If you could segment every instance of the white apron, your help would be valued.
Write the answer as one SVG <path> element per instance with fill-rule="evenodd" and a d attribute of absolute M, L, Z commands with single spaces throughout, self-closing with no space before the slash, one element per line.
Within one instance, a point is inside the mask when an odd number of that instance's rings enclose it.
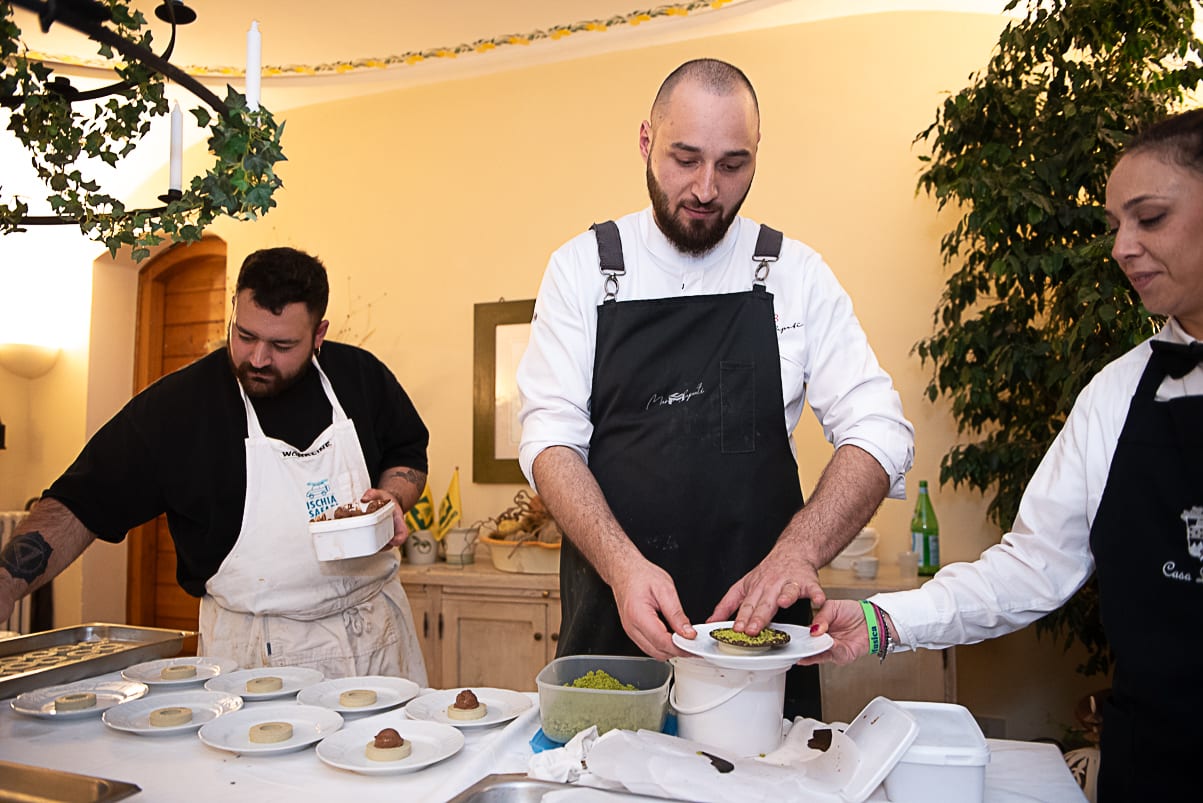
<path fill-rule="evenodd" d="M 333 423 L 304 452 L 264 434 L 250 400 L 239 385 L 247 414 L 248 436 L 245 442 L 247 483 L 241 529 L 234 548 L 206 584 L 207 595 L 201 600 L 199 652 L 204 655 L 233 658 L 242 669 L 261 666 L 302 666 L 321 670 L 327 678 L 381 674 L 405 677 L 425 687 L 427 676 L 409 604 L 396 573 L 399 562 L 394 549 L 361 558 L 318 562 L 308 528 L 308 520 L 334 505 L 358 501 L 372 485 L 353 422 L 346 416 L 316 358 L 312 363 L 332 407 Z"/>

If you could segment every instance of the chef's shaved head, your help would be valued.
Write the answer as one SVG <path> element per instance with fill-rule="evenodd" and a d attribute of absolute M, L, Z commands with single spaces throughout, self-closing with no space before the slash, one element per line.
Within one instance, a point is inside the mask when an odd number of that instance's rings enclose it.
<path fill-rule="evenodd" d="M 653 126 L 658 126 L 666 111 L 674 89 L 684 81 L 695 83 L 710 92 L 720 95 L 729 95 L 745 90 L 750 97 L 758 120 L 759 114 L 756 93 L 747 76 L 738 68 L 728 63 L 716 59 L 704 58 L 685 62 L 673 71 L 663 82 L 653 103 L 649 119 Z"/>

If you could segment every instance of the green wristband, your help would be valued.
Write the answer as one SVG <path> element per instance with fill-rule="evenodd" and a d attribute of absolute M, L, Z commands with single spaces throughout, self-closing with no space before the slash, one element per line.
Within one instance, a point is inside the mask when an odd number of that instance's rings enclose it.
<path fill-rule="evenodd" d="M 868 654 L 874 655 L 879 652 L 881 645 L 879 626 L 877 617 L 872 605 L 868 602 L 860 599 L 859 603 L 866 620 L 866 625 L 868 630 L 869 648 Z"/>

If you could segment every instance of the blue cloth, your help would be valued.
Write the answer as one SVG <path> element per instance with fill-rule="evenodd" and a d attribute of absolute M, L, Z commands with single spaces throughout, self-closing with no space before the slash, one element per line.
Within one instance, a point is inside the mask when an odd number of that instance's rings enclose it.
<path fill-rule="evenodd" d="M 535 754 L 545 750 L 558 748 L 563 746 L 563 743 L 554 741 L 547 736 L 540 727 L 530 739 L 529 744 Z M 677 735 L 677 717 L 673 714 L 668 714 L 661 732 L 670 735 Z"/>

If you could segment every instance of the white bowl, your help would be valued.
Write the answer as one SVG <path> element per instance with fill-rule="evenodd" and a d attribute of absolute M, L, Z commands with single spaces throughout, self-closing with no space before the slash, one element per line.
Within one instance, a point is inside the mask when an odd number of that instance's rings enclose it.
<path fill-rule="evenodd" d="M 875 529 L 866 526 L 832 561 L 830 566 L 835 569 L 852 570 L 855 558 L 871 554 L 877 547 L 879 540 L 879 535 Z"/>

